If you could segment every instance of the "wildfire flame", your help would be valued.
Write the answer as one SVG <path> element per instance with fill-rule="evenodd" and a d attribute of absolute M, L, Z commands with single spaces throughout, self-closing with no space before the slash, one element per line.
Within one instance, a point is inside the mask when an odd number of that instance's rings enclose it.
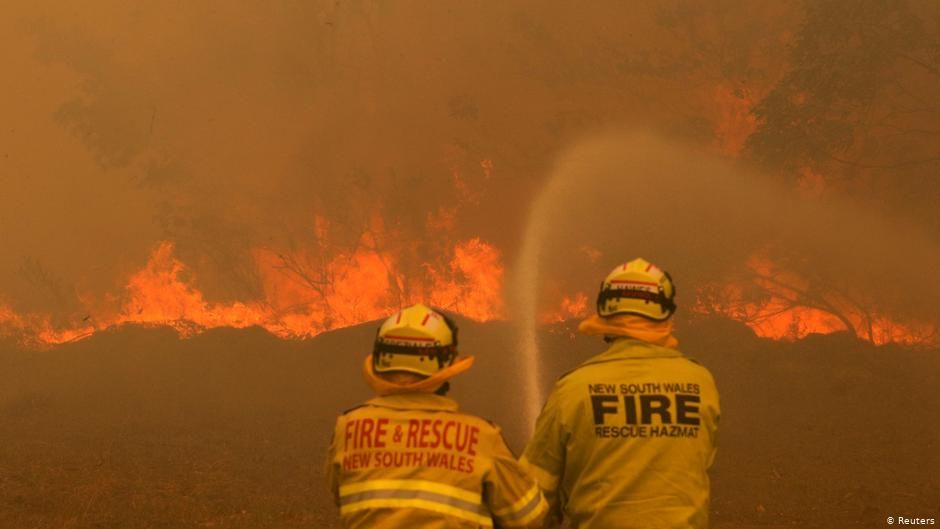
<path fill-rule="evenodd" d="M 439 268 L 427 263 L 428 282 L 406 296 L 401 293 L 401 273 L 396 270 L 394 256 L 387 252 L 378 252 L 363 248 L 349 255 L 339 254 L 330 259 L 323 272 L 332 279 L 319 293 L 299 282 L 276 255 L 268 251 L 255 251 L 255 260 L 264 287 L 265 299 L 248 302 L 217 303 L 209 301 L 198 287 L 198 280 L 189 268 L 175 256 L 173 242 L 165 241 L 158 244 L 143 267 L 129 278 L 122 294 L 119 310 L 87 316 L 81 324 L 62 328 L 55 327 L 47 316 L 19 314 L 7 305 L 0 305 L 0 334 L 16 336 L 25 342 L 40 345 L 60 344 L 84 338 L 99 330 L 127 323 L 173 327 L 184 338 L 212 328 L 259 326 L 284 339 L 309 337 L 330 330 L 381 318 L 409 304 L 425 301 L 477 321 L 489 321 L 503 316 L 502 285 L 504 272 L 499 251 L 482 240 L 474 238 L 456 243 L 451 260 Z"/>
<path fill-rule="evenodd" d="M 350 254 L 338 254 L 330 259 L 323 272 L 333 280 L 323 292 L 312 291 L 283 266 L 282 256 L 263 250 L 255 251 L 255 262 L 263 281 L 264 298 L 256 301 L 223 303 L 209 301 L 198 287 L 198 277 L 174 255 L 174 244 L 165 240 L 156 246 L 145 265 L 128 279 L 117 310 L 86 317 L 79 325 L 54 326 L 48 316 L 19 313 L 0 303 L 0 335 L 13 336 L 37 346 L 67 343 L 85 338 L 100 330 L 123 324 L 171 326 L 185 339 L 210 328 L 259 326 L 282 338 L 306 338 L 334 329 L 382 318 L 406 305 L 422 300 L 480 322 L 504 318 L 503 291 L 504 271 L 499 250 L 476 237 L 453 245 L 451 258 L 442 265 L 425 264 L 427 280 L 404 294 L 405 278 L 397 268 L 395 256 L 388 252 L 376 252 L 365 246 Z M 876 344 L 899 343 L 914 345 L 932 344 L 938 342 L 937 327 L 926 323 L 900 322 L 882 314 L 864 314 L 835 299 L 830 302 L 840 308 L 841 317 L 820 308 L 799 305 L 790 291 L 767 281 L 768 276 L 798 287 L 801 280 L 792 274 L 778 270 L 769 261 L 753 258 L 748 266 L 756 273 L 753 281 L 770 294 L 757 303 L 745 295 L 748 285 L 732 282 L 713 286 L 707 293 L 701 291 L 691 310 L 699 314 L 718 314 L 744 323 L 759 336 L 779 340 L 797 340 L 814 333 L 826 334 L 848 330 Z M 554 324 L 585 317 L 590 311 L 588 294 L 579 292 L 566 296 L 539 315 L 540 324 Z"/>
<path fill-rule="evenodd" d="M 409 305 L 423 302 L 480 322 L 504 318 L 503 286 L 504 270 L 501 251 L 481 238 L 458 240 L 453 236 L 462 204 L 476 204 L 482 195 L 470 185 L 473 175 L 464 175 L 455 161 L 452 168 L 453 185 L 462 202 L 428 213 L 425 228 L 433 244 L 420 250 L 425 255 L 436 255 L 416 269 L 413 263 L 422 261 L 418 251 L 399 233 L 387 231 L 378 203 L 372 209 L 372 216 L 355 246 L 341 247 L 332 220 L 323 216 L 314 216 L 306 247 L 257 247 L 249 253 L 262 292 L 256 299 L 225 302 L 210 300 L 199 287 L 198 275 L 176 256 L 174 243 L 168 240 L 157 243 L 142 268 L 130 275 L 119 293 L 80 296 L 81 315 L 71 324 L 63 324 L 45 314 L 23 314 L 0 302 L 0 338 L 11 337 L 29 345 L 44 346 L 80 340 L 101 330 L 124 324 L 173 327 L 183 339 L 216 327 L 246 328 L 257 325 L 282 338 L 306 338 L 334 329 L 383 318 Z M 483 180 L 490 179 L 495 169 L 491 158 L 478 162 Z"/>
<path fill-rule="evenodd" d="M 771 295 L 762 302 L 747 301 L 743 286 L 738 283 L 725 283 L 698 298 L 692 305 L 692 311 L 699 315 L 717 314 L 745 324 L 758 336 L 783 341 L 795 341 L 812 334 L 829 334 L 846 331 L 854 333 L 860 338 L 878 345 L 896 343 L 916 346 L 940 344 L 937 328 L 931 324 L 920 322 L 901 322 L 884 315 L 864 315 L 857 312 L 846 312 L 850 327 L 833 313 L 817 308 L 794 305 L 793 300 L 782 293 Z M 586 293 L 578 293 L 572 296 L 566 296 L 554 306 L 542 312 L 539 319 L 542 324 L 557 324 L 585 317 L 589 312 Z"/>
<path fill-rule="evenodd" d="M 588 298 L 585 293 L 579 292 L 571 296 L 564 296 L 556 308 L 547 310 L 540 315 L 540 323 L 547 324 L 560 323 L 578 318 L 582 318 L 588 315 Z"/>
<path fill-rule="evenodd" d="M 742 281 L 713 286 L 710 293 L 701 292 L 692 309 L 699 314 L 717 313 L 745 323 L 759 336 L 781 340 L 796 340 L 814 333 L 825 334 L 847 331 L 876 344 L 897 343 L 916 345 L 940 343 L 940 333 L 935 325 L 919 322 L 900 322 L 886 315 L 874 313 L 848 302 L 837 293 L 828 293 L 821 299 L 823 307 L 808 306 L 799 299 L 797 293 L 806 286 L 805 281 L 796 275 L 780 269 L 768 260 L 755 256 L 746 264 L 754 274 L 752 285 Z M 715 148 L 733 158 L 738 157 L 747 139 L 757 128 L 757 120 L 751 109 L 756 101 L 760 100 L 766 89 L 758 89 L 757 93 L 723 84 L 714 86 L 713 99 L 717 113 L 714 128 Z M 828 189 L 826 177 L 810 168 L 801 168 L 796 190 L 805 198 L 819 197 Z M 749 301 L 744 292 L 754 286 L 760 287 L 766 295 L 760 302 Z"/>
<path fill-rule="evenodd" d="M 758 336 L 779 340 L 792 341 L 800 339 L 812 334 L 829 334 L 842 331 L 856 332 L 856 329 L 847 329 L 845 324 L 833 314 L 820 309 L 808 307 L 793 307 L 791 303 L 783 298 L 775 297 L 762 304 L 751 303 L 737 304 L 732 295 L 732 301 L 726 305 L 718 307 L 718 311 L 748 325 Z M 937 342 L 936 330 L 930 325 L 925 323 L 902 323 L 882 315 L 873 315 L 871 319 L 870 332 L 862 333 L 857 336 L 876 344 L 898 343 L 910 345 L 927 345 Z M 858 314 L 850 314 L 850 319 L 857 325 L 861 325 L 862 316 Z"/>
<path fill-rule="evenodd" d="M 20 313 L 0 302 L 0 338 L 12 336 L 26 343 L 42 346 L 81 340 L 101 330 L 123 324 L 172 326 L 184 339 L 210 328 L 259 326 L 282 338 L 302 338 L 384 317 L 407 305 L 423 301 L 480 322 L 504 318 L 503 291 L 504 271 L 501 252 L 478 237 L 454 242 L 426 253 L 440 254 L 442 259 L 422 264 L 420 274 L 401 265 L 404 256 L 387 248 L 382 220 L 377 214 L 355 248 L 342 250 L 330 246 L 330 220 L 315 216 L 312 247 L 283 251 L 272 248 L 257 248 L 251 253 L 263 295 L 253 300 L 222 302 L 206 299 L 195 273 L 175 255 L 173 241 L 158 242 L 143 267 L 128 278 L 121 292 L 98 299 L 85 294 L 79 301 L 87 315 L 72 324 L 54 323 L 49 315 Z M 940 334 L 933 324 L 897 321 L 886 315 L 864 311 L 831 294 L 822 307 L 803 304 L 792 294 L 802 286 L 803 280 L 765 260 L 754 258 L 748 264 L 755 278 L 710 286 L 690 304 L 696 314 L 719 314 L 747 324 L 758 336 L 792 341 L 814 333 L 849 331 L 876 344 L 894 342 L 913 344 L 940 343 Z M 712 91 L 715 149 L 736 158 L 758 123 L 750 110 L 761 94 L 719 83 Z M 537 321 L 545 326 L 585 317 L 591 310 L 588 293 L 561 294 L 557 288 L 548 290 L 545 297 L 555 300 L 539 314 Z M 427 231 L 451 242 L 460 205 L 429 212 L 426 222 Z M 820 195 L 828 189 L 825 176 L 806 167 L 799 178 L 799 193 L 809 197 Z M 451 170 L 454 188 L 466 203 L 478 204 L 481 197 L 455 162 Z M 589 245 L 579 249 L 590 263 L 595 265 L 603 253 Z M 494 174 L 494 161 L 485 158 L 478 164 L 486 181 Z M 747 294 L 756 285 L 766 292 L 758 301 Z"/>
<path fill-rule="evenodd" d="M 846 331 L 875 344 L 900 343 L 911 345 L 925 345 L 938 343 L 937 327 L 923 322 L 901 322 L 889 316 L 871 311 L 848 301 L 836 291 L 816 293 L 813 299 L 804 299 L 803 293 L 811 290 L 806 280 L 791 272 L 779 269 L 770 259 L 754 256 L 747 264 L 752 273 L 752 285 L 732 282 L 714 286 L 708 294 L 701 292 L 694 309 L 698 313 L 723 315 L 746 324 L 759 336 L 780 340 L 797 340 L 812 334 L 827 334 Z M 764 295 L 762 301 L 754 301 L 745 293 L 747 287 L 756 286 Z"/>

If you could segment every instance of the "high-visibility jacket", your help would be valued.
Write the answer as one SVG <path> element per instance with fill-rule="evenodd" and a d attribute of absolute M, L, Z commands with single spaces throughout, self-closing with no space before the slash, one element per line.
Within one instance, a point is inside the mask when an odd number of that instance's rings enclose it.
<path fill-rule="evenodd" d="M 410 393 L 377 397 L 339 417 L 329 452 L 327 468 L 328 479 L 345 528 L 366 529 L 398 528 L 451 529 L 493 527 L 540 528 L 549 509 L 536 481 L 527 474 L 505 444 L 498 427 L 475 416 L 459 413 L 456 402 L 448 398 L 426 393 Z"/>
<path fill-rule="evenodd" d="M 617 339 L 607 351 L 592 358 L 557 381 L 537 421 L 536 430 L 521 461 L 541 485 L 555 515 L 569 519 L 573 529 L 684 528 L 702 529 L 708 526 L 709 480 L 707 473 L 715 455 L 717 427 L 720 415 L 718 393 L 709 370 L 675 350 L 628 338 Z"/>

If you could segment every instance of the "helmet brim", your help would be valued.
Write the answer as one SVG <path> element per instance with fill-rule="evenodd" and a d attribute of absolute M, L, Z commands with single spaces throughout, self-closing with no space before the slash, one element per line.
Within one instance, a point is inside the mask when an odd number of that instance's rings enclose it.
<path fill-rule="evenodd" d="M 428 377 L 409 384 L 398 384 L 381 377 L 374 369 L 373 356 L 369 354 L 365 359 L 363 366 L 363 375 L 367 382 L 378 395 L 387 395 L 401 393 L 425 392 L 429 393 L 434 391 L 450 379 L 470 369 L 475 361 L 474 356 L 463 356 L 457 359 L 449 366 Z"/>

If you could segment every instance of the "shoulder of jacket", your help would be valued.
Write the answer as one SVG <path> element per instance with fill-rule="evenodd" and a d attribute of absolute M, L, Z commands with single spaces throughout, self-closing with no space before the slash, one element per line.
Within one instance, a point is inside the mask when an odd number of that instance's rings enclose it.
<path fill-rule="evenodd" d="M 711 376 L 711 373 L 707 366 L 696 358 L 684 355 L 681 358 L 687 361 L 693 365 L 693 367 Z"/>
<path fill-rule="evenodd" d="M 345 410 L 339 415 L 344 416 L 367 406 L 367 404 L 360 404 L 358 405 L 353 407 Z"/>
<path fill-rule="evenodd" d="M 682 358 L 697 366 L 701 367 L 703 369 L 708 370 L 707 366 L 702 361 L 695 357 L 687 355 L 684 352 L 681 358 Z"/>
<path fill-rule="evenodd" d="M 579 365 L 565 372 L 556 379 L 555 385 L 556 387 L 561 384 L 568 381 L 569 377 L 574 374 L 586 366 L 584 365 Z"/>
<path fill-rule="evenodd" d="M 691 369 L 698 373 L 707 383 L 714 387 L 716 385 L 714 377 L 710 369 L 701 362 L 691 357 L 684 356 L 683 358 L 689 361 Z"/>
<path fill-rule="evenodd" d="M 483 417 L 469 413 L 460 412 L 458 411 L 453 414 L 463 419 L 469 419 L 469 421 L 476 423 L 486 429 L 498 431 L 502 429 L 493 421 Z"/>
<path fill-rule="evenodd" d="M 690 362 L 704 367 L 704 365 L 697 359 L 693 357 L 685 355 L 682 355 L 684 359 L 689 361 Z"/>

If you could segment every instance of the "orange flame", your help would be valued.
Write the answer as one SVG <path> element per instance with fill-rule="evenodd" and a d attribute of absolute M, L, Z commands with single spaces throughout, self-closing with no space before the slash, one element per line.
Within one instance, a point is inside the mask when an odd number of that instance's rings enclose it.
<path fill-rule="evenodd" d="M 84 338 L 94 332 L 94 328 L 89 326 L 64 329 L 57 329 L 51 323 L 49 318 L 37 315 L 20 315 L 7 305 L 0 304 L 0 337 L 11 337 L 17 339 L 26 344 L 52 344 L 65 343 Z"/>
<path fill-rule="evenodd" d="M 740 283 L 727 283 L 713 288 L 711 293 L 701 292 L 693 310 L 702 314 L 719 314 L 746 324 L 760 337 L 791 341 L 803 338 L 811 334 L 829 334 L 842 331 L 848 331 L 875 344 L 898 343 L 910 345 L 935 345 L 940 342 L 936 326 L 921 322 L 901 322 L 882 314 L 867 312 L 841 298 L 838 293 L 828 293 L 817 301 L 823 308 L 806 304 L 800 298 L 798 292 L 806 288 L 806 281 L 794 274 L 779 269 L 769 260 L 762 258 L 752 258 L 747 265 L 755 274 L 752 285 Z M 766 294 L 762 302 L 749 301 L 745 293 L 749 286 L 757 286 Z"/>
<path fill-rule="evenodd" d="M 109 325 L 128 323 L 170 325 L 177 329 L 183 337 L 191 335 L 199 329 L 227 326 L 240 328 L 264 323 L 265 315 L 259 307 L 241 303 L 225 304 L 213 304 L 206 301 L 201 291 L 195 286 L 196 278 L 185 265 L 173 256 L 173 244 L 162 241 L 152 253 L 144 268 L 131 276 L 126 287 L 126 301 L 120 313 Z"/>
<path fill-rule="evenodd" d="M 84 296 L 78 301 L 88 315 L 73 325 L 53 325 L 51 316 L 17 313 L 9 306 L 0 304 L 0 337 L 12 336 L 23 342 L 38 345 L 58 344 L 84 338 L 100 330 L 123 324 L 171 326 L 184 338 L 212 328 L 259 326 L 282 338 L 301 338 L 387 316 L 408 305 L 422 301 L 480 322 L 504 317 L 503 294 L 504 270 L 500 250 L 478 238 L 456 240 L 453 236 L 462 204 L 478 204 L 483 193 L 471 185 L 472 176 L 461 173 L 462 151 L 456 147 L 447 153 L 454 189 L 461 201 L 428 214 L 425 229 L 435 243 L 422 246 L 420 250 L 439 257 L 421 263 L 418 248 L 385 227 L 378 204 L 369 209 L 374 213 L 357 244 L 350 248 L 339 246 L 331 219 L 315 215 L 311 228 L 310 246 L 285 250 L 267 247 L 255 248 L 250 253 L 260 285 L 259 299 L 220 303 L 206 298 L 193 271 L 175 256 L 172 241 L 159 242 L 144 266 L 129 277 L 119 295 Z M 493 159 L 488 158 L 478 161 L 483 180 L 491 179 L 495 170 Z"/>
<path fill-rule="evenodd" d="M 539 318 L 540 322 L 544 324 L 549 324 L 560 323 L 574 319 L 587 317 L 588 313 L 588 298 L 586 294 L 579 292 L 572 296 L 564 296 L 559 304 L 554 308 L 541 314 Z"/>
<path fill-rule="evenodd" d="M 698 312 L 718 313 L 744 323 L 759 336 L 776 340 L 793 341 L 803 338 L 811 334 L 828 334 L 848 330 L 855 333 L 855 328 L 847 329 L 845 324 L 837 317 L 831 313 L 817 308 L 792 306 L 790 302 L 778 297 L 772 297 L 764 303 L 739 303 L 731 293 L 728 303 L 704 309 L 697 305 Z M 912 345 L 932 345 L 938 342 L 937 330 L 929 324 L 918 322 L 909 322 L 903 323 L 883 315 L 871 315 L 871 335 L 862 332 L 859 337 L 878 345 L 893 343 Z M 849 313 L 848 317 L 854 326 L 861 325 L 862 315 Z M 729 288 L 729 293 L 735 290 Z"/>
<path fill-rule="evenodd" d="M 325 279 L 321 290 L 315 290 L 284 268 L 283 256 L 262 250 L 255 251 L 256 266 L 262 278 L 264 299 L 248 302 L 216 303 L 208 301 L 197 286 L 198 280 L 188 267 L 174 256 L 172 242 L 164 241 L 157 245 L 143 268 L 131 276 L 127 282 L 119 309 L 109 314 L 106 310 L 73 327 L 56 328 L 45 315 L 20 315 L 7 305 L 0 305 L 0 335 L 13 336 L 26 343 L 40 345 L 60 344 L 84 338 L 99 330 L 126 323 L 171 326 L 184 338 L 212 328 L 261 326 L 281 338 L 309 337 L 331 329 L 348 326 L 384 317 L 405 305 L 421 301 L 432 303 L 479 322 L 499 318 L 503 315 L 502 286 L 504 272 L 499 251 L 481 240 L 475 238 L 455 244 L 451 260 L 439 269 L 426 263 L 429 280 L 409 294 L 403 294 L 404 277 L 396 268 L 394 258 L 390 253 L 370 250 L 367 245 L 353 253 L 335 255 L 320 271 Z"/>
<path fill-rule="evenodd" d="M 476 238 L 457 245 L 454 250 L 454 256 L 449 265 L 449 269 L 443 272 L 439 272 L 429 267 L 429 272 L 433 279 L 434 287 L 429 297 L 432 303 L 478 321 L 487 321 L 503 317 L 502 289 L 504 272 L 500 262 L 500 253 L 496 248 Z"/>

